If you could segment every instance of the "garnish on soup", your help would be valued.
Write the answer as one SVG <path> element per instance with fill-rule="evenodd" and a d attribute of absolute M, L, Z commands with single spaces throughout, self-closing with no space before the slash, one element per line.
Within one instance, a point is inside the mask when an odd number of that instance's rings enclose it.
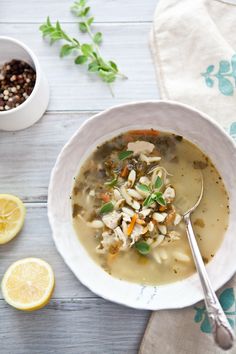
<path fill-rule="evenodd" d="M 199 236 L 198 241 L 204 259 L 211 259 L 210 254 L 214 254 L 221 242 L 227 223 L 227 194 L 217 171 L 208 158 L 196 147 L 181 137 L 165 133 L 160 133 L 154 130 L 140 130 L 125 133 L 98 147 L 82 168 L 80 173 L 76 180 L 72 195 L 74 226 L 83 244 L 95 260 L 114 276 L 132 281 L 157 284 L 169 282 L 184 278 L 194 271 L 194 267 L 181 214 L 186 205 L 195 202 L 199 187 L 199 168 L 203 174 L 206 190 L 203 200 L 193 217 L 194 225 Z"/>

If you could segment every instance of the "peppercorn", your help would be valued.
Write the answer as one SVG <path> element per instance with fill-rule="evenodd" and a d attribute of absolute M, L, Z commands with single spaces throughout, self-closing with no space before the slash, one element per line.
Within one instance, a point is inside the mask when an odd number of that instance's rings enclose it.
<path fill-rule="evenodd" d="M 5 63 L 0 69 L 0 111 L 6 111 L 17 107 L 25 101 L 29 97 L 33 90 L 35 85 L 36 77 L 36 73 L 34 69 L 27 63 L 23 61 L 14 59 L 9 62 Z"/>

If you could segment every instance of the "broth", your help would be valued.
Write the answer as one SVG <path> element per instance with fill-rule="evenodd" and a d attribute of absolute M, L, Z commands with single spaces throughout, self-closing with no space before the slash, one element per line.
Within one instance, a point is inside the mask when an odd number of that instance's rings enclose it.
<path fill-rule="evenodd" d="M 204 180 L 204 193 L 201 203 L 192 216 L 193 227 L 202 256 L 205 263 L 209 262 L 214 256 L 222 241 L 227 228 L 229 211 L 228 196 L 221 177 L 209 158 L 202 153 L 200 149 L 180 136 L 152 130 L 132 131 L 120 135 L 98 147 L 82 166 L 78 175 L 75 179 L 72 195 L 73 224 L 80 241 L 94 261 L 110 274 L 120 279 L 138 283 L 156 285 L 174 282 L 185 278 L 195 272 L 195 268 L 187 238 L 184 223 L 180 215 L 196 202 L 200 192 L 201 184 L 201 172 Z M 125 189 L 132 194 L 126 201 L 124 195 Z M 150 214 L 146 216 L 142 214 L 142 210 L 151 210 Z M 133 183 L 132 175 L 132 169 L 136 175 Z"/>

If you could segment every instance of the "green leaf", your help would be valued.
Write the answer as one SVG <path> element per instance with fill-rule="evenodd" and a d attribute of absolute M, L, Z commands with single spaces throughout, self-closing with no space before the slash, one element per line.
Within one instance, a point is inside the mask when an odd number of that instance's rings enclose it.
<path fill-rule="evenodd" d="M 219 71 L 220 75 L 222 73 L 226 73 L 230 71 L 230 62 L 226 61 L 227 60 L 222 60 L 221 62 L 220 60 L 219 67 Z"/>
<path fill-rule="evenodd" d="M 157 192 L 156 194 L 155 192 L 155 196 L 154 200 L 159 204 L 162 206 L 166 206 L 166 202 L 163 197 L 163 194 L 161 192 Z"/>
<path fill-rule="evenodd" d="M 118 68 L 115 62 L 111 61 L 109 61 L 109 63 L 113 70 L 116 70 L 114 71 L 118 72 Z"/>
<path fill-rule="evenodd" d="M 155 189 L 157 189 L 161 188 L 162 184 L 163 184 L 162 179 L 158 176 L 157 176 L 154 186 Z"/>
<path fill-rule="evenodd" d="M 85 17 L 88 13 L 90 11 L 90 7 L 89 6 L 87 7 L 83 10 L 83 16 Z"/>
<path fill-rule="evenodd" d="M 94 58 L 98 59 L 98 56 L 96 52 L 92 52 L 92 54 L 94 57 Z"/>
<path fill-rule="evenodd" d="M 94 36 L 93 39 L 94 43 L 98 44 L 99 45 L 102 41 L 102 33 L 101 32 L 97 32 Z"/>
<path fill-rule="evenodd" d="M 217 77 L 219 81 L 219 89 L 222 94 L 226 96 L 232 96 L 234 92 L 234 89 L 233 85 L 230 80 L 227 79 L 220 75 L 217 75 Z"/>
<path fill-rule="evenodd" d="M 91 62 L 88 66 L 88 71 L 91 72 L 97 72 L 99 69 L 100 68 L 97 62 L 95 61 Z"/>
<path fill-rule="evenodd" d="M 48 26 L 52 26 L 51 23 L 50 18 L 51 17 L 47 16 L 47 21 L 46 22 Z"/>
<path fill-rule="evenodd" d="M 87 0 L 81 0 L 78 2 L 75 3 L 77 4 L 81 7 L 84 7 L 86 4 Z"/>
<path fill-rule="evenodd" d="M 77 56 L 75 60 L 75 64 L 80 64 L 80 65 L 85 63 L 88 59 L 88 57 L 84 55 L 81 55 Z"/>
<path fill-rule="evenodd" d="M 219 300 L 222 307 L 224 311 L 226 311 L 230 309 L 235 303 L 234 289 L 232 288 L 228 288 L 224 290 L 219 297 Z"/>
<path fill-rule="evenodd" d="M 75 38 L 73 38 L 73 41 L 79 46 L 80 46 L 80 42 Z"/>
<path fill-rule="evenodd" d="M 150 193 L 150 189 L 147 185 L 143 184 L 138 184 L 137 187 L 139 189 L 145 192 L 146 192 Z"/>
<path fill-rule="evenodd" d="M 93 23 L 94 19 L 94 17 L 90 17 L 87 21 L 87 25 L 89 26 Z"/>
<path fill-rule="evenodd" d="M 207 73 L 209 74 L 213 72 L 214 70 L 214 65 L 209 65 L 206 70 Z"/>
<path fill-rule="evenodd" d="M 82 53 L 86 56 L 88 56 L 92 53 L 93 49 L 92 45 L 88 44 L 86 44 L 86 43 L 82 45 L 81 48 Z"/>
<path fill-rule="evenodd" d="M 80 22 L 79 24 L 79 28 L 81 32 L 86 33 L 87 31 L 87 26 L 85 22 Z"/>
<path fill-rule="evenodd" d="M 50 39 L 51 37 L 50 44 L 56 43 L 55 42 L 62 39 L 61 35 L 57 33 L 53 33 L 52 35 L 51 33 Z"/>
<path fill-rule="evenodd" d="M 113 212 L 114 206 L 112 202 L 107 202 L 109 203 L 104 204 L 100 210 L 100 214 L 106 214 L 111 212 L 112 210 Z"/>
<path fill-rule="evenodd" d="M 56 28 L 58 32 L 61 32 L 62 31 L 61 26 L 59 22 L 60 21 L 56 21 Z"/>
<path fill-rule="evenodd" d="M 74 48 L 74 46 L 70 46 L 69 44 L 66 44 L 62 46 L 60 52 L 60 57 L 62 57 L 66 56 L 70 54 Z"/>
<path fill-rule="evenodd" d="M 107 83 L 111 83 L 115 81 L 116 79 L 116 74 L 112 72 L 107 71 L 100 69 L 99 68 L 98 74 L 101 79 L 105 82 Z"/>
<path fill-rule="evenodd" d="M 113 187 L 117 184 L 118 178 L 116 177 L 110 181 L 108 181 L 104 183 L 106 186 Z"/>
<path fill-rule="evenodd" d="M 147 243 L 143 241 L 140 241 L 135 243 L 135 247 L 138 251 L 140 253 L 143 255 L 147 255 L 150 252 L 151 248 Z"/>
<path fill-rule="evenodd" d="M 148 206 L 152 204 L 154 204 L 152 203 L 156 200 L 153 198 L 153 194 L 151 194 L 144 200 L 143 205 L 144 206 Z"/>
<path fill-rule="evenodd" d="M 133 151 L 132 151 L 126 150 L 128 151 L 123 151 L 118 154 L 119 161 L 120 160 L 124 160 L 130 157 L 133 153 Z"/>

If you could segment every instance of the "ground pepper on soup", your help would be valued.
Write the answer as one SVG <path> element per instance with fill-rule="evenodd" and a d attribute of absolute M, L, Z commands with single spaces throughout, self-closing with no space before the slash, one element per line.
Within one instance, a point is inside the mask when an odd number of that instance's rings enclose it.
<path fill-rule="evenodd" d="M 198 197 L 200 190 L 201 173 L 204 179 L 204 193 L 203 200 L 193 216 L 193 225 L 197 239 L 204 261 L 208 262 L 214 255 L 221 243 L 228 221 L 228 196 L 221 178 L 218 172 L 210 160 L 194 145 L 177 135 L 159 132 L 151 129 L 130 131 L 100 145 L 87 160 L 82 167 L 79 174 L 76 178 L 72 194 L 72 212 L 74 226 L 80 240 L 92 258 L 110 274 L 121 279 L 147 284 L 163 284 L 182 279 L 192 274 L 195 270 L 181 214 L 194 204 Z"/>

